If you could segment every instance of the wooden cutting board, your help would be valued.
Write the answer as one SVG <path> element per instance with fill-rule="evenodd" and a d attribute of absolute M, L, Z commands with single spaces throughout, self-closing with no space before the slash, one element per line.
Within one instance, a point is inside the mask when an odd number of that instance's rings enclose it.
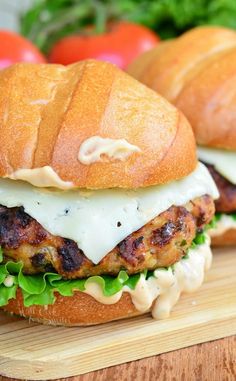
<path fill-rule="evenodd" d="M 111 323 L 96 327 L 76 328 L 47 327 L 23 320 L 9 317 L 0 312 L 0 375 L 14 378 L 40 380 L 61 378 L 80 374 L 117 364 L 181 348 L 211 340 L 236 334 L 236 249 L 215 250 L 214 263 L 212 269 L 208 272 L 205 284 L 197 293 L 183 296 L 181 300 L 173 310 L 171 318 L 163 321 L 155 321 L 148 315 L 136 318 Z"/>

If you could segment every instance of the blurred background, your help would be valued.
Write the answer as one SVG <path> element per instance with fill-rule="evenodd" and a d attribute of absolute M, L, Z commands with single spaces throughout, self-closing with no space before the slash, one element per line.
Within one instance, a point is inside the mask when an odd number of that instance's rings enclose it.
<path fill-rule="evenodd" d="M 26 11 L 30 6 L 30 4 L 34 4 L 32 0 L 0 0 L 0 25 L 1 29 L 6 28 L 11 30 L 18 31 L 20 30 L 20 15 Z"/>
<path fill-rule="evenodd" d="M 236 28 L 236 0 L 115 0 L 4 0 L 0 0 L 0 67 L 5 67 L 12 63 L 20 61 L 45 62 L 68 64 L 82 59 L 93 58 L 110 61 L 124 69 L 135 57 L 144 51 L 150 49 L 162 39 L 172 38 L 195 26 L 209 24 Z M 14 31 L 17 35 L 5 31 Z M 20 34 L 24 38 L 19 38 Z"/>

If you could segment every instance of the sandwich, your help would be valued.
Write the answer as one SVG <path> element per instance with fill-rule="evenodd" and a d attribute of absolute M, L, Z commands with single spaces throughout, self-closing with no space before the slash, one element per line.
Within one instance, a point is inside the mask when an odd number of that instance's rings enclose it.
<path fill-rule="evenodd" d="M 47 324 L 70 326 L 96 324 L 142 314 L 151 311 L 154 318 L 166 318 L 182 292 L 192 292 L 200 286 L 211 261 L 210 239 L 207 233 L 215 212 L 213 199 L 218 196 L 216 187 L 206 167 L 197 161 L 195 142 L 191 127 L 182 113 L 160 96 L 111 64 L 92 60 L 88 60 L 68 66 L 41 64 L 17 64 L 0 72 L 0 137 L 1 141 L 0 158 L 0 305 L 6 311 Z"/>
<path fill-rule="evenodd" d="M 145 84 L 162 95 L 181 110 L 189 120 L 194 132 L 198 146 L 198 154 L 199 160 L 205 163 L 212 175 L 219 189 L 220 197 L 216 202 L 216 226 L 210 233 L 213 245 L 227 245 L 236 244 L 236 134 L 236 31 L 224 28 L 207 26 L 193 29 L 174 40 L 164 42 L 146 54 L 139 57 L 129 67 L 128 72 Z"/>

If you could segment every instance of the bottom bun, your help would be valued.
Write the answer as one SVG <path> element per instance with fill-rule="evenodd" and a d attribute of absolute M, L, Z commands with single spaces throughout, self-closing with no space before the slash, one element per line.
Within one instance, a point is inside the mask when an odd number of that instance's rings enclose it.
<path fill-rule="evenodd" d="M 222 235 L 211 236 L 211 242 L 212 246 L 227 246 L 236 245 L 236 229 L 234 228 L 226 230 L 224 233 L 220 234 Z"/>
<path fill-rule="evenodd" d="M 55 294 L 57 298 L 55 303 L 53 305 L 41 306 L 36 305 L 29 307 L 24 307 L 21 291 L 18 290 L 16 299 L 11 299 L 6 307 L 4 305 L 4 311 L 31 319 L 31 320 L 45 324 L 68 326 L 80 326 L 100 324 L 115 320 L 136 316 L 142 314 L 136 310 L 128 293 L 123 293 L 121 298 L 117 303 L 108 305 L 102 304 L 97 301 L 91 296 L 79 291 L 75 292 L 73 296 L 69 297 L 64 297 L 58 294 Z"/>

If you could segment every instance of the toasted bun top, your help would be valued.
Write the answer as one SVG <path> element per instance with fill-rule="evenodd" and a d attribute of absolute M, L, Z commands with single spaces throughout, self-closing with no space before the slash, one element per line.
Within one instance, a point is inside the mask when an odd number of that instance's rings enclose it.
<path fill-rule="evenodd" d="M 218 27 L 200 27 L 191 30 L 174 40 L 162 43 L 152 50 L 139 57 L 129 68 L 128 72 L 136 78 L 161 94 L 182 110 L 189 120 L 194 130 L 198 144 L 236 150 L 236 144 L 236 50 L 236 32 L 232 30 Z"/>
<path fill-rule="evenodd" d="M 40 64 L 20 64 L 14 65 L 0 72 L 0 176 L 21 179 L 19 170 L 41 168 L 47 166 L 51 167 L 63 182 L 72 182 L 70 186 L 96 189 L 117 187 L 132 188 L 165 183 L 184 177 L 194 170 L 196 163 L 195 141 L 190 126 L 183 115 L 163 98 L 111 64 L 92 60 L 88 60 L 65 67 L 60 65 Z M 96 137 L 87 150 L 88 157 L 96 151 L 95 161 L 85 163 L 80 157 L 81 147 L 92 137 Z M 103 138 L 114 139 L 109 142 Z M 102 150 L 99 145 L 102 140 Z"/>

